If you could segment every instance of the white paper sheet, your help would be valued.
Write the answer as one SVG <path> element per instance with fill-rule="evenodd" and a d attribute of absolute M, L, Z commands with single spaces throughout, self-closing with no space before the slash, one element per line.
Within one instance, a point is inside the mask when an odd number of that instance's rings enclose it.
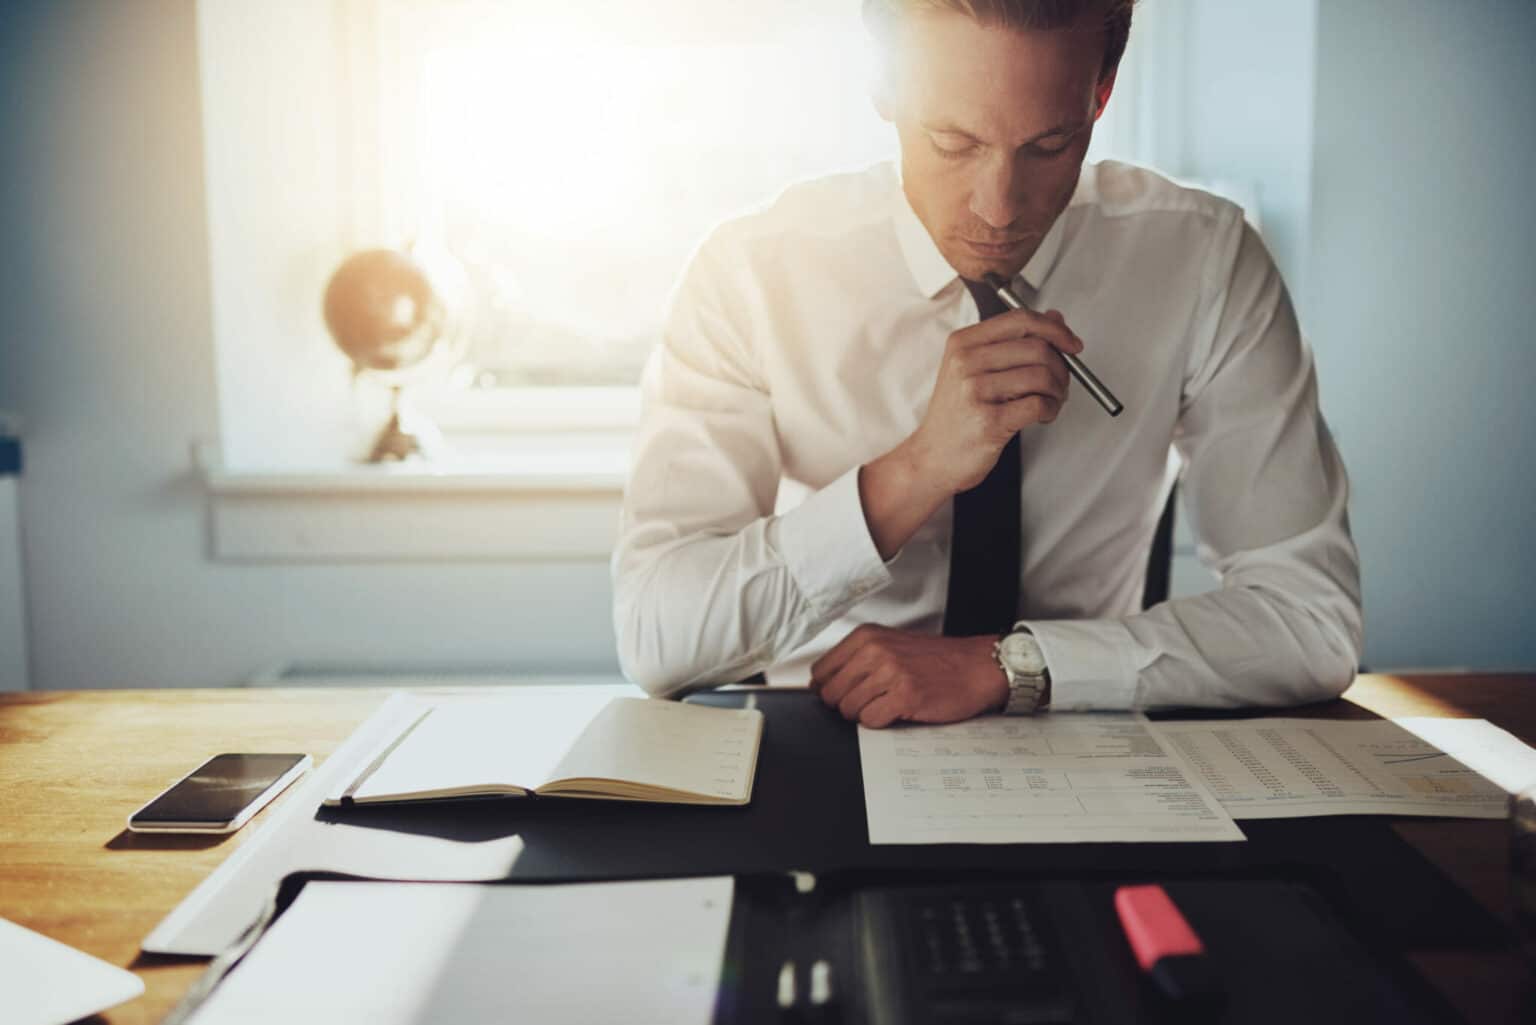
<path fill-rule="evenodd" d="M 353 793 L 359 799 L 384 795 L 456 789 L 468 783 L 507 784 L 532 789 L 545 783 L 566 751 L 615 695 L 609 687 L 595 687 L 586 689 L 530 687 L 524 690 L 488 695 L 478 700 L 413 697 L 426 716 L 399 741 Z M 625 689 L 625 697 L 639 692 Z M 345 788 L 328 798 L 347 792 Z"/>
<path fill-rule="evenodd" d="M 858 732 L 871 844 L 1105 842 L 1165 841 L 1171 842 L 1244 840 L 1242 832 L 1201 782 L 1167 749 L 1143 716 L 1132 714 L 1055 714 L 1031 718 L 992 716 L 944 726 L 904 726 Z"/>
<path fill-rule="evenodd" d="M 64 1025 L 133 999 L 144 993 L 144 984 L 137 975 L 9 921 L 0 918 L 0 1019 L 8 1025 Z"/>
<path fill-rule="evenodd" d="M 632 1025 L 709 1025 L 719 987 L 734 881 L 723 878 L 541 886 L 486 886 L 469 884 L 311 883 L 193 1017 L 194 1025 L 252 1025 L 359 1022 L 375 1025 L 417 1025 L 440 1022 L 628 1023 Z"/>
<path fill-rule="evenodd" d="M 1507 816 L 1506 791 L 1452 756 L 1458 750 L 1492 768 L 1497 765 L 1511 779 L 1528 778 L 1532 754 L 1523 744 L 1485 721 L 1424 719 L 1353 721 L 1277 718 L 1269 719 L 1213 721 L 1162 721 L 1155 725 L 1198 774 L 1232 816 L 1237 819 L 1350 814 L 1374 814 L 1496 818 Z M 1425 738 L 1435 738 L 1456 750 L 1448 754 Z"/>

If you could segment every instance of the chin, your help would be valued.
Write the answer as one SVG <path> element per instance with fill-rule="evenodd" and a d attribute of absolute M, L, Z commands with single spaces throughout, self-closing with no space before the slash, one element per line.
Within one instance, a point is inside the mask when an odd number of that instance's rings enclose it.
<path fill-rule="evenodd" d="M 944 254 L 947 261 L 963 278 L 976 281 L 983 280 L 988 273 L 997 274 L 1006 279 L 1011 279 L 1020 272 L 1027 263 L 1027 259 L 1019 257 L 995 258 L 983 257 L 973 252 L 952 248 Z"/>

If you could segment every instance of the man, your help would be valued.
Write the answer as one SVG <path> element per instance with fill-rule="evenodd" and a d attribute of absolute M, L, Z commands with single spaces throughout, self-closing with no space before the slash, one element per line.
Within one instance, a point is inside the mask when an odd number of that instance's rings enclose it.
<path fill-rule="evenodd" d="M 875 104 L 900 137 L 901 164 L 792 187 L 768 209 L 718 228 L 682 279 L 665 336 L 643 383 L 645 405 L 614 567 L 620 660 L 631 678 L 664 697 L 761 673 L 811 685 L 826 703 L 865 725 L 953 721 L 990 711 L 1290 704 L 1333 697 L 1352 680 L 1362 640 L 1357 555 L 1347 527 L 1345 470 L 1319 412 L 1313 365 L 1273 261 L 1234 205 L 1127 164 L 1083 165 L 1094 125 L 1109 100 L 1131 20 L 1130 0 L 865 0 L 865 17 L 885 60 Z M 1186 506 L 1220 590 L 1140 610 L 1149 545 L 1181 462 Z M 1079 353 L 1127 407 L 1117 419 L 1071 386 L 1060 353 Z M 1031 308 L 1006 313 L 979 282 L 989 272 L 1009 280 Z"/>

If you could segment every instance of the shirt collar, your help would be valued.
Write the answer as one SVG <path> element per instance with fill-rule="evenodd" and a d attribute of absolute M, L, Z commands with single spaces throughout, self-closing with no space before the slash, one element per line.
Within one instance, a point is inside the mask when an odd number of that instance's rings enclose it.
<path fill-rule="evenodd" d="M 894 187 L 894 222 L 898 243 L 909 270 L 920 292 L 930 300 L 959 276 L 946 260 L 908 201 L 897 171 Z M 1065 209 L 1056 219 L 1037 249 L 1019 275 L 1035 292 L 1040 289 L 1057 259 L 1063 242 L 1066 214 Z"/>

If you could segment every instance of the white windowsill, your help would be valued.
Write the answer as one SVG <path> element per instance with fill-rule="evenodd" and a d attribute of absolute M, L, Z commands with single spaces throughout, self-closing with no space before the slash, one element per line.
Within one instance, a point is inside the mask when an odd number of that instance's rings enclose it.
<path fill-rule="evenodd" d="M 463 456 L 450 462 L 265 468 L 232 468 L 202 465 L 201 474 L 209 497 L 211 554 L 214 560 L 247 563 L 280 562 L 358 562 L 606 560 L 612 552 L 628 460 L 627 439 L 609 438 L 563 444 L 552 438 L 511 450 Z"/>
<path fill-rule="evenodd" d="M 484 465 L 423 465 L 337 467 L 305 470 L 213 470 L 204 475 L 208 493 L 217 498 L 244 496 L 284 496 L 367 495 L 383 497 L 434 494 L 486 495 L 561 492 L 619 494 L 624 486 L 625 470 L 619 466 L 557 467 L 492 463 Z"/>

